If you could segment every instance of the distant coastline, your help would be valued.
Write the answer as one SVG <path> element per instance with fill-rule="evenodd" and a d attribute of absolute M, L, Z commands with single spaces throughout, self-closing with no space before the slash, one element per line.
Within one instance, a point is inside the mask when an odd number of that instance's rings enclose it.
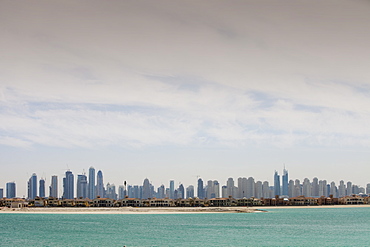
<path fill-rule="evenodd" d="M 30 208 L 26 207 L 22 208 L 9 208 L 5 207 L 0 209 L 0 213 L 20 213 L 61 214 L 182 214 L 205 213 L 246 213 L 263 212 L 266 210 L 246 207 L 159 207 L 155 208 L 151 207 L 105 207 L 98 208 L 94 207 L 83 208 L 61 207 L 38 207 Z"/>
<path fill-rule="evenodd" d="M 130 207 L 108 208 L 96 208 L 92 207 L 88 208 L 74 208 L 66 207 L 46 208 L 42 207 L 36 208 L 0 208 L 0 214 L 16 213 L 33 214 L 191 214 L 214 213 L 250 213 L 267 212 L 271 209 L 306 209 L 351 208 L 359 208 L 370 207 L 367 203 L 366 205 L 333 205 L 311 206 L 271 206 L 249 207 L 160 207 L 156 208 L 150 207 Z"/>

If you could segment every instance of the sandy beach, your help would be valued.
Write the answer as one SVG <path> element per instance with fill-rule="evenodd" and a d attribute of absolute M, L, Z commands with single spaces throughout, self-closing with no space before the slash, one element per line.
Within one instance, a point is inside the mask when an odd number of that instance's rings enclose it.
<path fill-rule="evenodd" d="M 270 209 L 309 209 L 318 208 L 316 209 L 331 208 L 355 208 L 366 207 L 370 207 L 370 204 L 363 204 L 361 205 L 327 205 L 309 206 L 257 206 L 252 208 L 254 209 L 258 209 L 267 211 Z"/>
<path fill-rule="evenodd" d="M 154 208 L 142 207 L 138 208 L 130 207 L 104 208 L 93 207 L 87 208 L 66 208 L 61 207 L 49 208 L 0 208 L 0 213 L 26 213 L 49 214 L 183 214 L 216 213 L 248 213 L 267 212 L 271 209 L 306 209 L 348 208 L 357 208 L 370 207 L 367 203 L 366 205 L 334 205 L 312 206 L 271 206 L 249 207 L 162 207 Z"/>
<path fill-rule="evenodd" d="M 52 214 L 182 214 L 205 213 L 246 213 L 263 212 L 263 208 L 262 210 L 254 208 L 240 207 L 160 207 L 156 208 L 150 207 L 136 207 L 138 208 L 130 207 L 104 208 L 93 207 L 87 208 L 70 208 L 56 207 L 54 208 L 1 208 L 0 213 L 29 213 Z"/>

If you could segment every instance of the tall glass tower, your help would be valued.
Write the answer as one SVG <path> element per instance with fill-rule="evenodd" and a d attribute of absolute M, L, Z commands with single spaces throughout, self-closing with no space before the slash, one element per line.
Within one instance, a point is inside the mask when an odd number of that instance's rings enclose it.
<path fill-rule="evenodd" d="M 39 196 L 42 198 L 46 197 L 45 196 L 45 181 L 42 177 L 39 182 Z"/>
<path fill-rule="evenodd" d="M 15 198 L 16 196 L 16 186 L 15 182 L 8 182 L 6 185 L 6 197 L 9 198 Z"/>
<path fill-rule="evenodd" d="M 80 175 L 78 175 L 77 180 L 77 198 L 86 198 L 87 196 L 87 176 L 84 174 Z"/>
<path fill-rule="evenodd" d="M 197 195 L 199 199 L 204 199 L 204 192 L 203 181 L 200 177 L 198 180 L 197 193 Z"/>
<path fill-rule="evenodd" d="M 89 199 L 95 199 L 96 197 L 95 177 L 95 169 L 92 167 L 90 167 L 89 170 L 89 176 L 88 187 L 88 191 L 87 195 Z"/>
<path fill-rule="evenodd" d="M 101 170 L 99 170 L 97 174 L 97 178 L 96 191 L 96 195 L 94 196 L 97 196 L 104 197 L 105 195 L 103 179 L 103 175 Z"/>
<path fill-rule="evenodd" d="M 37 195 L 37 175 L 34 173 L 33 173 L 28 182 L 28 198 L 30 199 L 34 199 Z"/>
<path fill-rule="evenodd" d="M 63 198 L 66 199 L 73 199 L 74 197 L 74 176 L 71 171 L 66 171 L 65 176 L 65 178 L 63 178 L 63 185 L 64 189 Z"/>
<path fill-rule="evenodd" d="M 51 179 L 50 192 L 50 197 L 58 198 L 58 178 L 55 174 L 54 177 L 53 175 Z"/>
<path fill-rule="evenodd" d="M 280 190 L 281 189 L 280 186 L 281 186 L 280 183 L 280 176 L 279 176 L 277 171 L 275 171 L 274 178 L 274 194 L 275 196 L 279 196 L 281 195 Z"/>
<path fill-rule="evenodd" d="M 170 194 L 170 199 L 175 199 L 174 196 L 174 190 L 175 192 L 174 185 L 174 180 L 170 180 L 170 192 L 169 190 Z"/>
<path fill-rule="evenodd" d="M 288 177 L 288 170 L 284 169 L 286 168 L 284 167 L 282 178 L 282 195 L 287 196 L 288 196 L 289 192 L 288 191 L 288 182 L 289 184 L 288 180 L 289 182 Z"/>

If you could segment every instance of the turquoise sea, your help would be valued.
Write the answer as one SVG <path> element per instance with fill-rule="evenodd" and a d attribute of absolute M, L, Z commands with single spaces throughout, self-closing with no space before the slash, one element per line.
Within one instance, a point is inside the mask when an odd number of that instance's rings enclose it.
<path fill-rule="evenodd" d="M 70 214 L 0 214 L 0 246 L 128 246 L 266 246 L 370 246 L 370 208 L 326 208 L 312 209 L 308 208 L 296 209 L 282 208 L 284 209 L 267 209 L 268 213 L 235 213 L 199 214 L 156 214 L 116 215 L 112 214 L 100 215 L 86 214 L 82 215 Z"/>

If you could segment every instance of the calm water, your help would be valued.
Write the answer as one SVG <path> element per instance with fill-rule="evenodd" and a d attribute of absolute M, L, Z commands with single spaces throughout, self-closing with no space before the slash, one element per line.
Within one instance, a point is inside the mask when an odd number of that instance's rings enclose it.
<path fill-rule="evenodd" d="M 233 214 L 177 214 L 157 215 L 100 215 L 44 214 L 0 214 L 0 246 L 124 246 L 261 246 L 370 246 L 370 208 L 332 208 L 304 209 L 268 209 L 269 213 Z"/>

